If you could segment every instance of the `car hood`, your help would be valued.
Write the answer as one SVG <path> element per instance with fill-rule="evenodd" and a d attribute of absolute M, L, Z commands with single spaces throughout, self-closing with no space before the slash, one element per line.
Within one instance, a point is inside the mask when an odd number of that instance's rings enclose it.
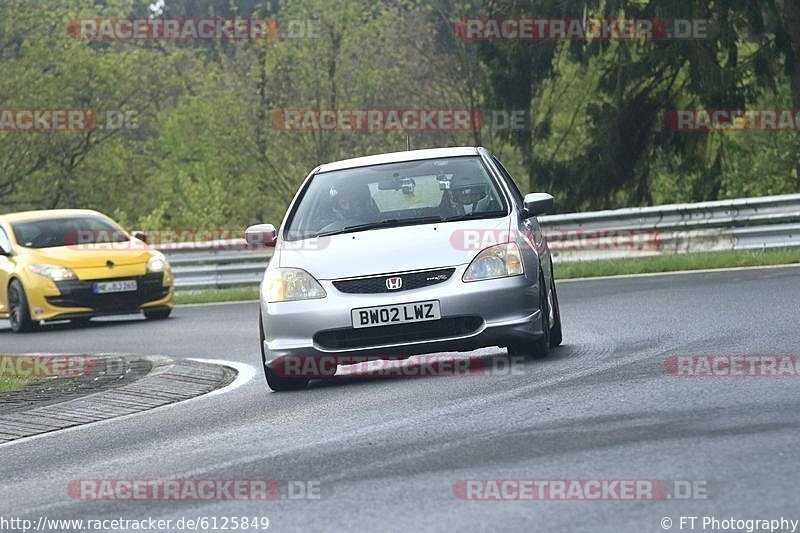
<path fill-rule="evenodd" d="M 303 268 L 319 280 L 327 280 L 387 273 L 429 269 L 466 264 L 471 261 L 480 249 L 504 238 L 510 227 L 510 216 L 499 218 L 385 228 L 330 236 L 322 238 L 288 242 L 281 240 L 276 251 L 277 266 Z"/>
<path fill-rule="evenodd" d="M 68 246 L 37 249 L 27 249 L 26 253 L 28 262 L 64 266 L 75 269 L 86 268 L 106 267 L 108 261 L 112 261 L 117 266 L 144 264 L 154 253 L 144 246 L 136 246 L 126 249 L 114 249 L 114 245 L 109 244 L 105 245 L 91 245 L 92 249 L 84 249 Z M 116 245 L 118 248 L 122 245 Z"/>

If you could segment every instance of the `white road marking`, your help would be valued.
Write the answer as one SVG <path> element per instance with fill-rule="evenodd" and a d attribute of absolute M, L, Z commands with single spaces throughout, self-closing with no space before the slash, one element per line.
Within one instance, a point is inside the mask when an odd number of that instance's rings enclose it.
<path fill-rule="evenodd" d="M 246 384 L 253 379 L 256 374 L 256 368 L 248 364 L 217 359 L 187 358 L 189 360 L 204 363 L 214 364 L 232 367 L 237 370 L 238 374 L 232 383 L 220 389 L 215 390 L 198 397 L 187 400 L 185 401 L 190 401 L 198 398 L 215 396 L 229 392 L 238 388 Z"/>
<path fill-rule="evenodd" d="M 224 360 L 192 358 L 185 359 L 201 362 L 218 364 L 234 368 L 239 373 L 232 383 L 224 387 L 196 397 L 138 412 L 61 429 L 17 439 L 6 443 L 0 444 L 0 448 L 7 447 L 60 434 L 65 432 L 76 431 L 89 427 L 120 421 L 157 411 L 175 407 L 232 391 L 248 383 L 256 374 L 256 368 L 249 364 Z"/>

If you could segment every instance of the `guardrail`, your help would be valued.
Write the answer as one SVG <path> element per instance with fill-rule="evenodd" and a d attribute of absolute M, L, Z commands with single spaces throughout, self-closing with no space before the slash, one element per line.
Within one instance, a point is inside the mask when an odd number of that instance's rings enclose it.
<path fill-rule="evenodd" d="M 270 248 L 254 250 L 248 247 L 243 238 L 228 241 L 215 241 L 196 243 L 167 244 L 154 246 L 165 254 L 174 272 L 176 289 L 196 289 L 219 288 L 256 285 L 260 283 L 265 269 L 274 251 Z"/>
<path fill-rule="evenodd" d="M 678 204 L 543 216 L 539 218 L 556 262 L 567 262 L 692 252 L 735 250 L 748 250 L 800 246 L 800 194 L 785 195 L 685 204 Z M 272 254 L 272 249 L 253 250 L 248 248 L 243 239 L 158 246 L 172 264 L 178 289 L 196 289 L 258 285 Z"/>
<path fill-rule="evenodd" d="M 800 194 L 785 195 L 683 204 L 677 204 L 544 216 L 539 219 L 545 230 L 557 232 L 550 242 L 555 261 L 570 262 L 614 258 L 623 258 L 676 253 L 766 249 L 771 248 L 800 246 Z M 629 235 L 638 236 L 639 242 L 628 244 Z M 609 236 L 618 239 L 607 244 Z M 606 245 L 598 244 L 605 237 Z"/>
<path fill-rule="evenodd" d="M 543 225 L 557 227 L 648 229 L 671 229 L 710 226 L 733 226 L 758 223 L 770 224 L 797 220 L 800 215 L 800 194 L 785 195 L 715 201 L 686 204 L 672 204 L 648 207 L 626 208 L 591 212 L 550 215 L 539 217 Z"/>

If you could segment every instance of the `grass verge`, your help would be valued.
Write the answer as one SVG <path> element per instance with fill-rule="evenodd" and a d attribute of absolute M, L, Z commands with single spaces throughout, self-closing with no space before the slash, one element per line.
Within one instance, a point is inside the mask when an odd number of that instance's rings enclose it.
<path fill-rule="evenodd" d="M 242 287 L 222 289 L 194 290 L 176 291 L 174 298 L 175 304 L 186 304 L 209 303 L 235 301 L 258 300 L 259 289 L 256 285 L 255 287 Z"/>
<path fill-rule="evenodd" d="M 704 253 L 691 253 L 626 259 L 590 261 L 574 263 L 556 263 L 556 278 L 560 279 L 665 272 L 687 270 L 792 264 L 800 263 L 800 247 L 780 249 L 749 251 L 731 251 Z"/>
<path fill-rule="evenodd" d="M 6 377 L 0 376 L 0 392 L 18 389 L 22 387 L 30 381 L 26 378 L 18 377 Z"/>

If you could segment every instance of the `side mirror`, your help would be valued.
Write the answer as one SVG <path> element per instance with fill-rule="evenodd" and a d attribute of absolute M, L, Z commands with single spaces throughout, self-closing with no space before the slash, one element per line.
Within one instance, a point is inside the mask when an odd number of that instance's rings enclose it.
<path fill-rule="evenodd" d="M 547 193 L 529 193 L 524 198 L 524 216 L 527 218 L 540 215 L 554 210 L 554 200 L 553 196 Z"/>
<path fill-rule="evenodd" d="M 132 236 L 137 239 L 145 243 L 148 243 L 148 238 L 146 234 L 142 232 L 134 232 Z"/>
<path fill-rule="evenodd" d="M 248 227 L 245 233 L 245 237 L 248 247 L 254 248 L 265 247 L 273 247 L 276 245 L 277 237 L 277 232 L 275 228 L 272 224 L 259 224 Z"/>
<path fill-rule="evenodd" d="M 1 244 L 0 247 L 0 256 L 4 256 L 9 257 L 11 256 L 11 252 L 9 250 L 5 250 Z"/>

